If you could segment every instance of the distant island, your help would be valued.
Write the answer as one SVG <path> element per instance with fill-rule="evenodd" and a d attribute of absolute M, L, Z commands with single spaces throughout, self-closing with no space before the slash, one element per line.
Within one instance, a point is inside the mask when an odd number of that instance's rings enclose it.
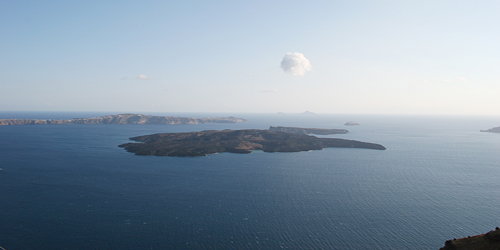
<path fill-rule="evenodd" d="M 301 113 L 293 113 L 277 112 L 276 114 L 280 115 L 291 114 L 304 114 L 309 115 L 313 115 L 316 113 L 309 111 L 305 111 Z"/>
<path fill-rule="evenodd" d="M 445 242 L 445 246 L 439 249 L 442 250 L 483 250 L 500 249 L 500 229 L 497 227 L 496 229 L 485 234 L 478 235 L 457 239 L 449 240 Z"/>
<path fill-rule="evenodd" d="M 348 122 L 347 121 L 344 125 L 348 126 L 352 126 L 361 125 L 359 123 L 352 121 Z"/>
<path fill-rule="evenodd" d="M 330 135 L 328 134 L 344 134 L 349 132 L 348 130 L 344 129 L 330 129 L 310 128 L 290 127 L 285 127 L 279 126 L 275 127 L 271 126 L 269 129 L 270 131 L 274 131 L 290 133 L 305 134 Z"/>
<path fill-rule="evenodd" d="M 496 133 L 500 133 L 500 127 L 496 127 L 486 130 L 480 130 L 480 132 L 489 132 Z"/>
<path fill-rule="evenodd" d="M 315 150 L 332 147 L 341 148 L 360 148 L 382 150 L 386 149 L 383 145 L 351 140 L 332 138 L 319 138 L 312 136 L 301 134 L 287 133 L 267 130 L 247 129 L 243 130 L 226 130 L 218 131 L 212 130 L 197 132 L 175 133 L 165 133 L 133 137 L 129 139 L 133 140 L 141 143 L 126 143 L 119 146 L 130 152 L 140 155 L 171 156 L 204 156 L 221 152 L 242 153 L 244 154 L 249 153 L 253 150 L 261 150 L 265 152 L 295 152 Z"/>
<path fill-rule="evenodd" d="M 231 123 L 244 122 L 248 120 L 231 116 L 229 117 L 221 117 L 199 118 L 176 117 L 168 116 L 157 116 L 137 114 L 131 114 L 127 113 L 125 114 L 107 115 L 105 116 L 89 118 L 77 118 L 61 120 L 43 119 L 0 119 L 0 125 L 33 125 L 56 124 L 157 124 L 161 125 L 186 124 L 220 123 Z"/>

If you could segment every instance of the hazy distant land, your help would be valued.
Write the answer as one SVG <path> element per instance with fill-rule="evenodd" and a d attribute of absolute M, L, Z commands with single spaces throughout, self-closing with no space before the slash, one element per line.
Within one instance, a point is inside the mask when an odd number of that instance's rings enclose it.
<path fill-rule="evenodd" d="M 44 119 L 0 119 L 0 125 L 33 125 L 56 124 L 157 124 L 162 125 L 185 124 L 221 123 L 232 123 L 243 122 L 248 121 L 242 118 L 232 117 L 221 117 L 199 118 L 176 117 L 168 116 L 157 116 L 137 114 L 131 114 L 127 113 L 125 114 L 107 115 L 105 116 L 89 118 L 77 118 L 60 120 Z"/>
<path fill-rule="evenodd" d="M 500 133 L 500 127 L 496 127 L 486 130 L 480 130 L 480 132 L 489 132 L 496 133 Z"/>
<path fill-rule="evenodd" d="M 353 126 L 360 125 L 358 122 L 350 121 L 348 122 L 347 122 L 343 125 L 349 126 Z"/>
<path fill-rule="evenodd" d="M 288 114 L 304 114 L 309 115 L 313 115 L 316 113 L 309 111 L 305 111 L 301 113 L 292 113 L 278 112 L 277 114 L 281 115 Z"/>
<path fill-rule="evenodd" d="M 278 126 L 276 127 L 270 126 L 269 130 L 272 131 L 284 132 L 288 133 L 307 134 L 327 135 L 332 134 L 344 134 L 349 132 L 348 130 L 344 129 L 330 129 L 310 128 L 290 127 L 286 127 Z"/>
<path fill-rule="evenodd" d="M 127 143 L 118 146 L 124 148 L 129 152 L 139 155 L 174 156 L 205 156 L 211 154 L 224 152 L 239 153 L 251 153 L 252 150 L 261 150 L 265 152 L 295 152 L 315 150 L 319 150 L 330 147 L 345 148 L 361 148 L 383 150 L 387 149 L 383 146 L 378 144 L 334 138 L 319 138 L 312 136 L 301 134 L 289 133 L 266 130 L 248 129 L 243 130 L 228 130 L 218 131 L 212 130 L 197 132 L 175 133 L 164 133 L 134 137 L 130 139 L 141 143 Z"/>

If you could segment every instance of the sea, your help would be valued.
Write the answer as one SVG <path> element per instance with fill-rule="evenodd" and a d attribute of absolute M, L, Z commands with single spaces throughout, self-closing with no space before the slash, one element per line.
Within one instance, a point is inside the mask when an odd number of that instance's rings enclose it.
<path fill-rule="evenodd" d="M 500 116 L 435 116 L 403 115 L 293 114 L 145 113 L 145 114 L 189 117 L 234 116 L 245 118 L 248 122 L 234 123 L 183 125 L 44 125 L 0 126 L 0 248 L 7 250 L 75 249 L 360 249 L 440 249 L 447 240 L 485 233 L 500 225 L 500 134 L 478 132 L 500 125 Z M 286 126 L 320 128 L 346 128 L 350 133 L 323 137 L 342 138 L 383 144 L 388 150 L 336 148 L 294 153 L 268 153 L 256 150 L 250 154 L 221 153 L 202 157 L 177 157 L 137 156 L 117 146 L 129 142 L 130 137 L 148 134 L 231 129 L 266 129 L 270 126 Z M 100 112 L 5 112 L 0 112 L 0 118 L 51 119 L 85 118 L 109 114 Z M 347 121 L 359 122 L 360 126 L 344 126 Z"/>

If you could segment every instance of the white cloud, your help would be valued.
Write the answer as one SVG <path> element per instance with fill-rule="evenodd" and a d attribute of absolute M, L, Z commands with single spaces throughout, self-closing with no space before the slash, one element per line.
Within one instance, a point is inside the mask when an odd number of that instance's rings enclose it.
<path fill-rule="evenodd" d="M 468 80 L 466 78 L 462 77 L 457 77 L 457 80 L 464 82 L 467 82 Z"/>
<path fill-rule="evenodd" d="M 152 80 L 155 78 L 149 77 L 148 77 L 144 75 L 143 76 L 142 74 L 138 76 L 134 79 L 145 80 Z"/>
<path fill-rule="evenodd" d="M 311 70 L 312 67 L 309 60 L 301 53 L 297 52 L 293 53 L 286 53 L 281 62 L 281 68 L 287 73 L 298 76 L 303 76 L 306 72 Z"/>
<path fill-rule="evenodd" d="M 442 80 L 442 82 L 451 82 L 453 80 L 449 79 L 446 79 Z"/>
<path fill-rule="evenodd" d="M 276 89 L 264 89 L 257 92 L 262 93 L 271 93 L 278 92 L 278 90 Z"/>

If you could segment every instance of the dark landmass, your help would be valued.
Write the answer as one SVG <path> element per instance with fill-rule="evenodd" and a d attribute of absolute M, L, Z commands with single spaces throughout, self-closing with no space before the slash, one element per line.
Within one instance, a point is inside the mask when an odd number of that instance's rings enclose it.
<path fill-rule="evenodd" d="M 108 115 L 99 117 L 87 118 L 77 118 L 62 120 L 53 120 L 49 119 L 45 120 L 41 119 L 0 119 L 0 125 L 32 125 L 55 124 L 157 124 L 161 125 L 172 124 L 192 124 L 215 123 L 228 123 L 245 122 L 245 119 L 234 117 L 222 117 L 200 118 L 175 117 L 167 116 L 156 116 L 137 114 L 118 114 L 116 115 Z"/>
<path fill-rule="evenodd" d="M 500 127 L 496 127 L 486 130 L 480 130 L 480 132 L 489 132 L 496 133 L 500 133 Z"/>
<path fill-rule="evenodd" d="M 300 114 L 316 114 L 314 112 L 306 111 L 304 112 Z"/>
<path fill-rule="evenodd" d="M 361 148 L 383 150 L 387 149 L 383 146 L 378 144 L 350 140 L 331 138 L 318 138 L 313 136 L 272 131 L 266 130 L 247 129 L 245 130 L 229 130 L 217 131 L 213 130 L 197 132 L 175 133 L 166 133 L 149 135 L 134 137 L 129 139 L 142 143 L 127 143 L 118 146 L 124 148 L 129 152 L 139 155 L 174 156 L 207 156 L 205 155 L 224 152 L 239 153 L 251 153 L 252 150 L 262 150 L 265 152 L 295 152 L 315 150 L 319 150 L 330 147 L 347 148 Z"/>
<path fill-rule="evenodd" d="M 347 122 L 343 125 L 351 126 L 360 125 L 360 124 L 356 122 L 350 121 L 351 122 Z"/>
<path fill-rule="evenodd" d="M 309 128 L 289 127 L 284 127 L 280 126 L 276 127 L 270 126 L 269 130 L 271 131 L 275 131 L 288 133 L 305 134 L 330 135 L 328 134 L 344 134 L 349 132 L 348 130 L 342 129 L 329 129 Z"/>
<path fill-rule="evenodd" d="M 440 250 L 491 250 L 496 249 L 496 250 L 500 249 L 500 229 L 497 227 L 496 229 L 485 234 L 478 235 L 474 236 L 470 236 L 465 238 L 455 239 L 446 241 L 444 247 L 440 248 Z"/>

